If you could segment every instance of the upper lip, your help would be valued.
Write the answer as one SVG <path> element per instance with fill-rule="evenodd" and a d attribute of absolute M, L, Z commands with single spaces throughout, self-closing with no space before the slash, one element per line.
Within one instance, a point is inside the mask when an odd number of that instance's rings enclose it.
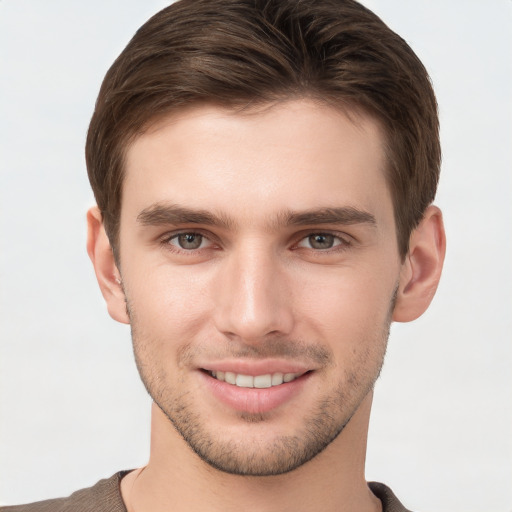
<path fill-rule="evenodd" d="M 303 374 L 314 369 L 302 363 L 292 361 L 271 359 L 263 360 L 251 360 L 238 359 L 234 360 L 221 360 L 209 362 L 200 365 L 199 368 L 210 372 L 214 371 L 231 372 L 237 374 L 242 374 L 252 376 L 279 373 L 290 373 Z"/>

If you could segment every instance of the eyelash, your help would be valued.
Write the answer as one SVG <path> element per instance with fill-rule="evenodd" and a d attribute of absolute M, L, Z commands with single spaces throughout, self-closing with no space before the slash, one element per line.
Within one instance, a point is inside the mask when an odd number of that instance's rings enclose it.
<path fill-rule="evenodd" d="M 297 244 L 295 244 L 295 248 L 299 248 L 299 244 L 309 239 L 316 237 L 332 238 L 333 246 L 322 249 L 318 248 L 310 247 L 304 247 L 307 249 L 311 249 L 316 252 L 323 253 L 331 251 L 337 251 L 345 249 L 351 244 L 345 237 L 335 233 L 329 232 L 313 232 L 301 238 Z"/>
<path fill-rule="evenodd" d="M 329 231 L 309 231 L 299 236 L 297 241 L 293 245 L 292 250 L 299 250 L 303 249 L 311 251 L 316 254 L 320 255 L 325 254 L 329 254 L 334 252 L 339 253 L 349 248 L 353 244 L 348 234 Z M 202 237 L 201 244 L 206 240 L 215 247 L 215 242 L 211 240 L 211 235 L 204 234 L 201 231 L 186 230 L 165 235 L 161 240 L 161 245 L 172 252 L 189 256 L 195 255 L 200 251 L 211 248 L 211 247 L 192 249 L 185 249 L 170 243 L 183 235 L 192 235 Z M 316 249 L 312 247 L 300 247 L 299 244 L 307 239 L 316 236 L 333 237 L 335 244 L 331 247 L 324 249 Z"/>
<path fill-rule="evenodd" d="M 195 249 L 185 249 L 180 247 L 176 245 L 171 244 L 171 241 L 183 235 L 192 235 L 202 237 L 202 240 L 206 240 L 213 244 L 211 238 L 205 234 L 199 231 L 185 231 L 187 230 L 165 235 L 161 240 L 161 244 L 167 249 L 180 254 L 189 255 L 197 254 L 198 251 L 202 250 L 201 248 Z"/>

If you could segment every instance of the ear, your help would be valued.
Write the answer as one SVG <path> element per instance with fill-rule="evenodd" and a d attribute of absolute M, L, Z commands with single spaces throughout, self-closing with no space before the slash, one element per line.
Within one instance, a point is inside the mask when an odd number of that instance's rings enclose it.
<path fill-rule="evenodd" d="M 121 276 L 116 264 L 111 246 L 103 225 L 102 216 L 100 211 L 97 207 L 93 207 L 88 211 L 87 216 L 88 233 L 87 240 L 87 251 L 93 264 L 98 283 L 103 296 L 106 302 L 109 314 L 115 320 L 122 323 L 129 323 L 129 318 L 126 309 L 126 305 L 125 296 L 121 280 Z"/>
<path fill-rule="evenodd" d="M 409 251 L 402 266 L 395 308 L 393 314 L 393 320 L 399 322 L 406 322 L 414 320 L 424 313 L 434 297 L 440 278 L 443 265 L 446 247 L 446 240 L 441 210 L 434 206 L 428 206 L 420 225 L 411 233 Z"/>

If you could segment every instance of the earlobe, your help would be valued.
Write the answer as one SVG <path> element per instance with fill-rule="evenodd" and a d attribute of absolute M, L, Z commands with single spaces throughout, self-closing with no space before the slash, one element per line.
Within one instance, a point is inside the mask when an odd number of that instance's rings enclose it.
<path fill-rule="evenodd" d="M 418 227 L 411 233 L 409 251 L 402 266 L 396 303 L 393 315 L 393 321 L 402 322 L 412 321 L 422 315 L 426 310 L 434 297 L 440 278 L 443 265 L 446 247 L 446 240 L 441 210 L 434 206 L 429 206 L 426 211 L 424 216 Z"/>
<path fill-rule="evenodd" d="M 122 323 L 129 323 L 129 318 L 126 309 L 126 301 L 119 270 L 118 270 L 110 243 L 103 226 L 102 217 L 101 213 L 97 207 L 93 207 L 88 211 L 87 216 L 88 233 L 87 240 L 87 251 L 92 262 L 100 289 L 106 302 L 109 314 L 113 319 Z"/>

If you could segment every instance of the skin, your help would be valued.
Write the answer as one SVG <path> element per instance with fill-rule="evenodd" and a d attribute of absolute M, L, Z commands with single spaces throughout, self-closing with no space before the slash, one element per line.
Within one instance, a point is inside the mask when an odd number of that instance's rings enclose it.
<path fill-rule="evenodd" d="M 294 100 L 242 113 L 206 105 L 189 108 L 154 125 L 128 147 L 120 227 L 119 266 L 115 262 L 97 209 L 90 210 L 88 250 L 112 318 L 130 324 L 138 368 L 153 399 L 151 456 L 148 466 L 125 477 L 121 489 L 129 510 L 221 510 L 380 510 L 380 502 L 369 491 L 364 478 L 365 449 L 373 386 L 382 365 L 391 320 L 410 321 L 423 313 L 433 297 L 441 272 L 446 244 L 440 211 L 432 205 L 411 237 L 410 253 L 403 260 L 398 252 L 392 202 L 384 176 L 383 136 L 377 122 L 362 114 L 347 116 L 338 110 L 305 100 Z M 296 381 L 267 390 L 247 390 L 217 381 L 208 372 L 221 370 L 252 375 L 291 371 L 301 375 Z"/>

